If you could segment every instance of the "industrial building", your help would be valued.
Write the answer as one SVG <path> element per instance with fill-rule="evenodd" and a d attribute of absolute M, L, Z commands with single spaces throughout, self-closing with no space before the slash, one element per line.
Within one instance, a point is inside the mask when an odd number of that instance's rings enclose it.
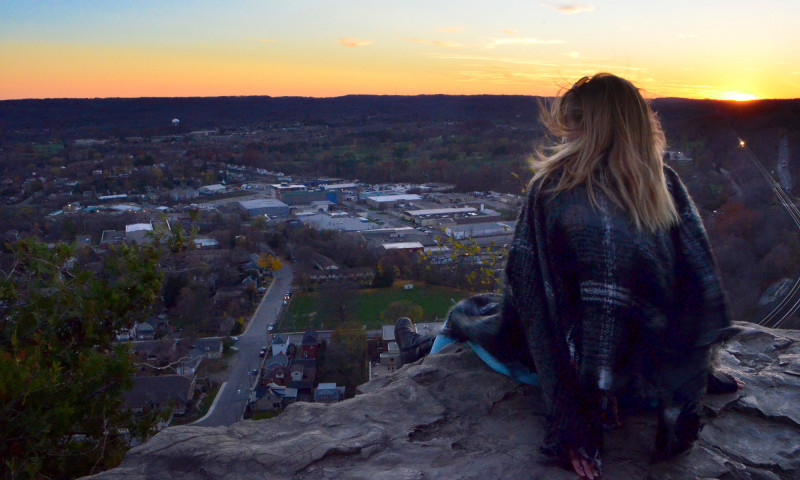
<path fill-rule="evenodd" d="M 403 204 L 409 203 L 422 200 L 422 197 L 416 194 L 397 194 L 393 195 L 381 195 L 364 197 L 367 205 L 375 208 L 384 209 L 389 208 Z"/>
<path fill-rule="evenodd" d="M 473 238 L 490 236 L 507 235 L 511 236 L 514 232 L 516 222 L 486 222 L 482 223 L 462 224 L 447 226 L 444 229 L 446 235 L 455 239 Z"/>
<path fill-rule="evenodd" d="M 227 187 L 223 185 L 219 184 L 213 184 L 211 185 L 206 185 L 199 188 L 198 191 L 201 195 L 211 195 L 223 193 L 227 192 Z"/>
<path fill-rule="evenodd" d="M 267 215 L 271 217 L 287 217 L 289 214 L 289 206 L 285 203 L 279 200 L 271 199 L 257 199 L 253 200 L 239 201 L 238 203 L 240 207 L 248 213 L 251 217 Z"/>

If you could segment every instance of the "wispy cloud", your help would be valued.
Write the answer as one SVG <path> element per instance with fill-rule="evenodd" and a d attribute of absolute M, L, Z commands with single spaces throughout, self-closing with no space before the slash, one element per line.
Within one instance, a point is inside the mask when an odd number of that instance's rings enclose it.
<path fill-rule="evenodd" d="M 514 84 L 520 85 L 529 83 L 532 81 L 540 81 L 552 78 L 551 73 L 523 72 L 516 71 L 501 67 L 496 67 L 492 68 L 477 68 L 460 70 L 456 72 L 458 76 L 457 81 L 466 83 L 473 82 L 499 84 L 509 85 Z"/>
<path fill-rule="evenodd" d="M 561 64 L 550 63 L 532 60 L 506 57 L 507 58 L 490 57 L 486 56 L 464 55 L 452 55 L 434 54 L 430 56 L 434 58 L 467 61 L 483 63 L 485 62 L 496 63 L 504 63 L 518 65 L 528 65 L 554 67 L 558 66 Z"/>
<path fill-rule="evenodd" d="M 510 35 L 517 35 L 520 33 L 516 30 L 510 29 L 503 29 L 499 30 L 500 33 L 504 33 Z"/>
<path fill-rule="evenodd" d="M 567 52 L 565 55 L 571 58 L 578 58 L 580 57 L 580 53 L 576 51 L 569 51 L 571 52 Z"/>
<path fill-rule="evenodd" d="M 561 3 L 545 2 L 540 4 L 541 5 L 558 11 L 564 14 L 576 14 L 584 12 L 591 12 L 596 10 L 596 7 L 593 5 L 588 5 L 573 3 Z"/>
<path fill-rule="evenodd" d="M 461 26 L 444 26 L 437 28 L 437 30 L 438 31 L 445 33 L 457 33 L 461 32 L 465 30 L 465 27 Z"/>
<path fill-rule="evenodd" d="M 403 40 L 415 43 L 450 48 L 455 48 L 463 46 L 459 43 L 450 41 L 439 41 L 429 40 L 417 38 L 406 38 Z"/>
<path fill-rule="evenodd" d="M 508 38 L 490 39 L 485 48 L 489 49 L 501 46 L 514 45 L 552 45 L 565 43 L 565 40 L 555 39 L 540 39 L 528 37 L 517 37 L 515 38 Z"/>
<path fill-rule="evenodd" d="M 639 67 L 620 65 L 608 59 L 594 58 L 591 68 L 587 71 L 587 65 L 583 63 L 588 57 L 580 57 L 582 63 L 562 62 L 553 63 L 514 57 L 498 57 L 487 55 L 471 55 L 449 54 L 433 53 L 428 56 L 435 58 L 470 62 L 476 65 L 488 63 L 495 64 L 528 65 L 542 67 L 556 67 L 564 78 L 578 78 L 592 72 L 604 71 L 615 72 L 622 72 L 633 80 L 639 81 L 644 75 L 651 75 L 646 67 Z"/>
<path fill-rule="evenodd" d="M 260 38 L 256 40 L 262 43 L 273 43 L 277 40 L 270 38 Z"/>
<path fill-rule="evenodd" d="M 667 96 L 688 96 L 703 98 L 720 98 L 721 92 L 716 86 L 710 85 L 680 83 L 660 82 L 653 86 L 653 90 L 656 91 L 658 96 L 664 95 Z"/>
<path fill-rule="evenodd" d="M 685 33 L 679 33 L 678 36 L 679 38 L 684 39 L 692 39 L 697 38 L 697 35 L 693 34 Z"/>
<path fill-rule="evenodd" d="M 364 46 L 369 45 L 373 42 L 372 41 L 354 38 L 339 38 L 337 42 L 344 46 L 351 48 Z"/>

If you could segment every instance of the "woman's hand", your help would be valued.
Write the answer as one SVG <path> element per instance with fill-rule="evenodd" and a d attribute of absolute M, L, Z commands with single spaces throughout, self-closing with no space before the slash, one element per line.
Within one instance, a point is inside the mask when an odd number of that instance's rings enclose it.
<path fill-rule="evenodd" d="M 590 480 L 592 480 L 600 478 L 600 470 L 598 464 L 593 460 L 581 454 L 573 448 L 568 449 L 569 460 L 575 473 L 581 477 Z"/>

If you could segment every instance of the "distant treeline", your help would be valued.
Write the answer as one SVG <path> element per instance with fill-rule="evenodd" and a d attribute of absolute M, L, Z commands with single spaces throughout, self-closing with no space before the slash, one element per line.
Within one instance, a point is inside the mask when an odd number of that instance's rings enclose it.
<path fill-rule="evenodd" d="M 230 97 L 64 99 L 18 100 L 0 101 L 0 129 L 6 137 L 49 130 L 54 133 L 66 131 L 99 135 L 155 135 L 173 132 L 172 119 L 179 118 L 181 131 L 210 128 L 269 125 L 273 123 L 298 122 L 304 125 L 347 124 L 361 126 L 374 122 L 420 121 L 499 120 L 511 118 L 517 121 L 536 122 L 538 97 L 524 96 L 459 96 L 437 95 L 402 96 L 351 95 L 334 98 L 282 97 L 276 98 L 264 96 Z"/>
<path fill-rule="evenodd" d="M 302 125 L 361 126 L 378 123 L 450 121 L 457 122 L 484 121 L 523 124 L 537 123 L 539 105 L 545 98 L 517 95 L 481 95 L 463 96 L 441 95 L 398 96 L 351 95 L 331 98 L 249 96 L 229 97 L 62 99 L 0 100 L 0 141 L 26 140 L 37 141 L 55 137 L 77 138 L 162 135 L 211 128 L 261 127 L 295 122 Z M 773 130 L 775 135 L 800 132 L 800 100 L 766 100 L 742 102 L 665 98 L 652 100 L 670 138 L 707 138 L 718 134 L 721 129 L 734 129 L 743 136 L 755 131 Z M 171 124 L 174 117 L 181 121 L 177 128 Z"/>

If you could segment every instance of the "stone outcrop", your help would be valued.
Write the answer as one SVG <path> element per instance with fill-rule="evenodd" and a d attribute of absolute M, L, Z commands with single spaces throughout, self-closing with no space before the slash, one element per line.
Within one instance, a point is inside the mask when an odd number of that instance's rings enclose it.
<path fill-rule="evenodd" d="M 388 377 L 362 385 L 357 397 L 334 405 L 296 403 L 276 418 L 260 421 L 247 421 L 223 428 L 183 426 L 166 429 L 145 444 L 131 450 L 119 468 L 90 477 L 96 479 L 293 479 L 382 479 L 386 480 L 437 479 L 576 479 L 574 474 L 548 463 L 537 447 L 542 443 L 544 419 L 543 401 L 537 389 L 518 384 L 488 369 L 466 345 L 452 345 L 442 352 L 407 366 Z M 705 397 L 703 404 L 705 425 L 694 448 L 669 462 L 650 463 L 656 426 L 655 411 L 624 416 L 622 427 L 607 434 L 603 460 L 603 478 L 669 480 L 684 479 L 757 480 L 800 479 L 800 332 L 770 329 L 742 323 L 743 331 L 718 351 L 718 368 L 740 379 L 745 386 L 736 393 Z"/>

